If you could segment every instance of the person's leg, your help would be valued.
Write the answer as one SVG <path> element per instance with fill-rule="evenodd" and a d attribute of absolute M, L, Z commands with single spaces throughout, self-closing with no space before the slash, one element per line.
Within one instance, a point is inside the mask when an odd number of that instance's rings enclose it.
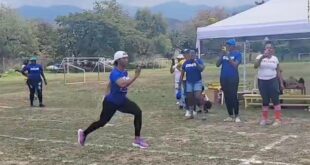
<path fill-rule="evenodd" d="M 183 80 L 182 82 L 183 90 L 183 96 L 184 104 L 183 105 L 185 110 L 188 111 L 189 110 L 188 105 L 187 95 L 186 97 L 187 93 L 186 90 L 187 92 L 186 87 L 186 81 Z"/>
<path fill-rule="evenodd" d="M 45 106 L 43 105 L 43 101 L 42 86 L 42 82 L 41 81 L 37 83 L 36 91 L 37 91 L 39 102 L 40 107 L 41 107 Z"/>
<path fill-rule="evenodd" d="M 34 97 L 35 91 L 35 84 L 33 82 L 29 81 L 29 93 L 30 91 L 29 97 L 30 101 L 30 105 L 33 106 Z"/>
<path fill-rule="evenodd" d="M 102 111 L 99 120 L 91 124 L 83 133 L 85 137 L 85 139 L 87 135 L 99 128 L 104 126 L 107 122 L 108 123 L 116 111 L 118 107 L 118 106 L 110 102 L 106 101 L 106 99 L 104 99 L 102 107 Z"/>
<path fill-rule="evenodd" d="M 194 91 L 194 84 L 189 82 L 187 82 L 186 85 L 187 94 L 186 94 L 188 105 L 189 110 L 190 114 L 189 116 L 186 117 L 193 118 L 194 109 L 195 104 L 196 100 L 195 102 Z"/>
<path fill-rule="evenodd" d="M 280 89 L 279 84 L 277 79 L 274 79 L 270 80 L 270 87 L 269 85 L 270 89 L 270 95 L 272 102 L 274 106 L 275 116 L 275 122 L 276 124 L 280 124 L 281 120 L 282 120 L 282 116 L 280 100 L 279 101 Z"/>
<path fill-rule="evenodd" d="M 239 78 L 235 78 L 237 79 L 232 79 L 231 83 L 231 87 L 232 91 L 231 92 L 231 96 L 232 104 L 231 102 L 234 112 L 234 114 L 236 119 L 241 120 L 237 117 L 239 116 L 239 107 L 238 94 Z"/>
<path fill-rule="evenodd" d="M 133 145 L 137 147 L 143 148 L 147 148 L 149 145 L 140 137 L 142 125 L 142 112 L 139 106 L 134 102 L 130 100 L 127 100 L 124 106 L 120 107 L 119 110 L 121 112 L 130 114 L 134 115 L 134 121 L 135 135 L 135 139 Z"/>
<path fill-rule="evenodd" d="M 203 105 L 202 90 L 202 81 L 197 81 L 199 82 L 194 83 L 194 93 L 195 105 L 193 105 L 197 108 L 197 112 L 201 112 L 202 114 L 202 119 L 205 119 L 205 112 L 203 110 Z"/>
<path fill-rule="evenodd" d="M 227 110 L 230 117 L 233 117 L 234 113 L 233 115 L 233 108 L 231 102 L 232 104 L 230 96 L 231 91 L 230 93 L 230 87 L 229 87 L 230 85 L 228 79 L 221 79 L 220 81 L 222 90 L 224 94 L 224 97 Z"/>
<path fill-rule="evenodd" d="M 266 125 L 268 121 L 269 115 L 269 106 L 270 100 L 269 93 L 268 80 L 258 80 L 258 86 L 260 94 L 262 98 L 262 119 L 260 123 L 262 125 Z"/>

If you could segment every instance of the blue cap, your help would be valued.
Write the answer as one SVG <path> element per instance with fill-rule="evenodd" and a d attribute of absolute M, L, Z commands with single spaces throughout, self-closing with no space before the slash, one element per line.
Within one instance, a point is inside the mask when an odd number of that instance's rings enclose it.
<path fill-rule="evenodd" d="M 236 40 L 234 39 L 230 39 L 226 41 L 226 44 L 232 46 L 236 46 Z"/>
<path fill-rule="evenodd" d="M 38 59 L 34 56 L 33 55 L 30 59 L 30 61 L 36 61 Z"/>

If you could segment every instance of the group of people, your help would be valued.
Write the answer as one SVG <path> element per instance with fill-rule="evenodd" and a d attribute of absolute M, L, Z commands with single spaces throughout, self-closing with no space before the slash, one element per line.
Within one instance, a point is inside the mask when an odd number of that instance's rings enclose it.
<path fill-rule="evenodd" d="M 204 70 L 205 66 L 202 60 L 198 59 L 194 50 L 190 50 L 186 49 L 177 56 L 178 63 L 176 64 L 173 59 L 170 72 L 175 74 L 175 92 L 177 100 L 177 103 L 181 109 L 185 109 L 185 116 L 191 119 L 198 113 L 195 112 L 200 112 L 206 104 L 207 96 L 202 96 L 201 93 L 203 86 L 201 72 Z M 281 124 L 282 117 L 281 108 L 279 97 L 283 88 L 284 88 L 282 75 L 280 71 L 279 62 L 275 54 L 274 44 L 269 41 L 265 43 L 265 50 L 263 54 L 258 56 L 254 65 L 255 68 L 258 69 L 258 87 L 263 101 L 262 104 L 262 117 L 260 123 L 262 126 L 270 124 L 277 125 Z M 220 76 L 220 80 L 221 90 L 223 91 L 228 117 L 223 120 L 226 122 L 241 122 L 239 115 L 239 103 L 238 96 L 239 78 L 238 67 L 242 61 L 242 55 L 238 50 L 236 46 L 236 39 L 229 39 L 223 47 L 216 64 L 217 67 L 221 67 Z M 270 99 L 274 105 L 275 115 L 274 123 L 269 120 L 269 109 Z M 210 101 L 207 101 L 208 107 L 211 105 Z M 205 120 L 205 115 L 201 118 Z"/>
<path fill-rule="evenodd" d="M 134 117 L 134 139 L 132 145 L 141 148 L 148 148 L 149 144 L 142 138 L 140 134 L 142 126 L 142 112 L 139 106 L 134 102 L 127 98 L 128 87 L 140 76 L 141 71 L 141 67 L 137 66 L 134 77 L 130 78 L 126 69 L 128 62 L 128 54 L 123 51 L 117 51 L 114 55 L 114 68 L 110 74 L 107 92 L 102 103 L 102 111 L 99 120 L 89 125 L 85 130 L 81 129 L 78 130 L 78 143 L 82 146 L 84 146 L 87 136 L 99 128 L 105 126 L 113 116 L 117 110 L 124 113 L 132 114 Z M 205 69 L 205 65 L 202 60 L 198 58 L 196 50 L 185 49 L 177 57 L 177 64 L 173 60 L 170 72 L 175 74 L 175 84 L 177 100 L 180 108 L 186 110 L 185 116 L 190 119 L 194 118 L 197 112 L 202 112 L 202 119 L 205 119 L 205 114 L 212 104 L 203 93 L 204 89 L 202 77 L 202 73 Z M 263 54 L 257 57 L 254 67 L 258 69 L 258 84 L 260 93 L 263 99 L 262 108 L 262 118 L 259 124 L 264 125 L 270 124 L 268 112 L 270 100 L 272 100 L 275 111 L 275 120 L 272 124 L 277 125 L 281 124 L 281 107 L 279 99 L 280 89 L 283 88 L 283 81 L 279 66 L 279 62 L 275 55 L 274 47 L 271 42 L 267 42 L 265 46 L 265 50 Z M 226 42 L 226 44 L 215 66 L 221 67 L 220 82 L 224 95 L 228 116 L 224 121 L 229 122 L 241 122 L 239 115 L 238 89 L 239 79 L 238 67 L 242 60 L 242 56 L 236 47 L 236 42 L 233 38 Z M 42 66 L 36 63 L 36 58 L 30 58 L 30 64 L 26 64 L 20 72 L 27 77 L 27 82 L 30 92 L 30 105 L 33 106 L 34 95 L 37 91 L 41 108 L 44 106 L 42 96 L 42 77 L 46 86 L 47 82 L 43 72 Z"/>

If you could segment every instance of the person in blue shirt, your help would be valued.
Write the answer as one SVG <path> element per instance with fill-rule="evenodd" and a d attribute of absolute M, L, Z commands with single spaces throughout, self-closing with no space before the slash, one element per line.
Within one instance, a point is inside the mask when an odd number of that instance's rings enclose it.
<path fill-rule="evenodd" d="M 45 105 L 43 104 L 42 85 L 42 77 L 46 86 L 47 84 L 47 82 L 44 74 L 43 69 L 41 65 L 36 63 L 36 57 L 32 57 L 30 60 L 30 64 L 26 65 L 21 71 L 22 74 L 27 77 L 30 93 L 30 106 L 33 106 L 34 96 L 36 92 L 39 100 L 39 105 L 40 107 L 44 107 Z"/>
<path fill-rule="evenodd" d="M 97 129 L 106 125 L 110 120 L 114 114 L 117 110 L 124 113 L 128 113 L 134 115 L 134 121 L 135 135 L 134 142 L 131 144 L 135 147 L 146 148 L 149 146 L 140 136 L 141 129 L 142 125 L 142 112 L 139 106 L 134 102 L 128 99 L 126 95 L 127 95 L 128 87 L 140 76 L 141 68 L 140 66 L 137 66 L 134 78 L 129 78 L 128 72 L 125 69 L 128 64 L 128 54 L 123 51 L 117 51 L 114 55 L 114 63 L 115 67 L 111 72 L 109 77 L 110 81 L 108 87 L 110 92 L 104 97 L 102 110 L 99 121 L 92 123 L 86 130 L 78 129 L 78 143 L 82 146 L 84 146 L 86 138 L 89 134 Z"/>
<path fill-rule="evenodd" d="M 218 67 L 222 66 L 220 76 L 220 80 L 221 88 L 224 94 L 225 103 L 228 111 L 229 117 L 224 120 L 226 122 L 241 122 L 240 118 L 239 117 L 239 105 L 237 93 L 238 92 L 239 80 L 238 66 L 242 61 L 242 57 L 241 53 L 237 50 L 236 45 L 236 40 L 234 39 L 230 39 L 226 41 L 226 47 L 223 47 L 222 52 L 216 64 L 217 68 Z"/>
<path fill-rule="evenodd" d="M 195 106 L 198 106 L 202 111 L 202 106 L 200 102 L 201 101 L 202 81 L 202 77 L 201 73 L 204 69 L 205 67 L 203 62 L 201 59 L 197 58 L 196 51 L 187 49 L 182 52 L 184 52 L 184 56 L 186 60 L 183 64 L 181 73 L 180 80 L 179 82 L 182 82 L 185 72 L 186 74 L 186 90 L 188 102 L 189 110 L 186 111 L 186 117 L 190 118 L 190 119 L 194 117 L 194 112 Z M 181 83 L 179 83 L 179 89 L 181 88 Z M 203 119 L 205 119 L 205 116 L 203 116 Z"/>

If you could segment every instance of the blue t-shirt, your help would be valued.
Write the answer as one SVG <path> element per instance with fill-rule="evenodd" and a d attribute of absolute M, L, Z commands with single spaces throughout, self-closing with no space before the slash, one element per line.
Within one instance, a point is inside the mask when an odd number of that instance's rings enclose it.
<path fill-rule="evenodd" d="M 186 81 L 191 82 L 189 83 L 194 83 L 202 80 L 201 72 L 203 71 L 199 69 L 197 64 L 201 64 L 204 65 L 202 60 L 201 59 L 197 59 L 197 63 L 194 60 L 186 60 L 183 65 L 182 68 L 183 70 L 186 74 Z"/>
<path fill-rule="evenodd" d="M 28 73 L 28 78 L 29 80 L 37 82 L 42 81 L 41 76 L 41 75 L 43 72 L 42 66 L 39 64 L 29 64 L 23 68 L 22 71 L 23 72 L 27 71 Z"/>
<path fill-rule="evenodd" d="M 125 79 L 129 79 L 127 71 L 121 71 L 116 68 L 115 68 L 111 71 L 110 75 L 110 79 L 111 87 L 109 95 L 106 96 L 107 101 L 109 101 L 115 104 L 120 106 L 124 104 L 127 98 L 126 96 L 127 94 L 127 86 L 126 88 L 122 88 L 117 85 L 116 81 L 120 79 L 120 78 Z"/>
<path fill-rule="evenodd" d="M 228 57 L 229 57 L 234 61 L 238 61 L 239 65 L 242 61 L 242 57 L 241 53 L 237 51 L 232 51 L 234 52 L 230 52 L 229 56 L 223 56 L 222 60 L 221 77 L 222 78 L 237 78 L 239 77 L 238 68 L 236 68 L 231 64 L 230 63 Z"/>

